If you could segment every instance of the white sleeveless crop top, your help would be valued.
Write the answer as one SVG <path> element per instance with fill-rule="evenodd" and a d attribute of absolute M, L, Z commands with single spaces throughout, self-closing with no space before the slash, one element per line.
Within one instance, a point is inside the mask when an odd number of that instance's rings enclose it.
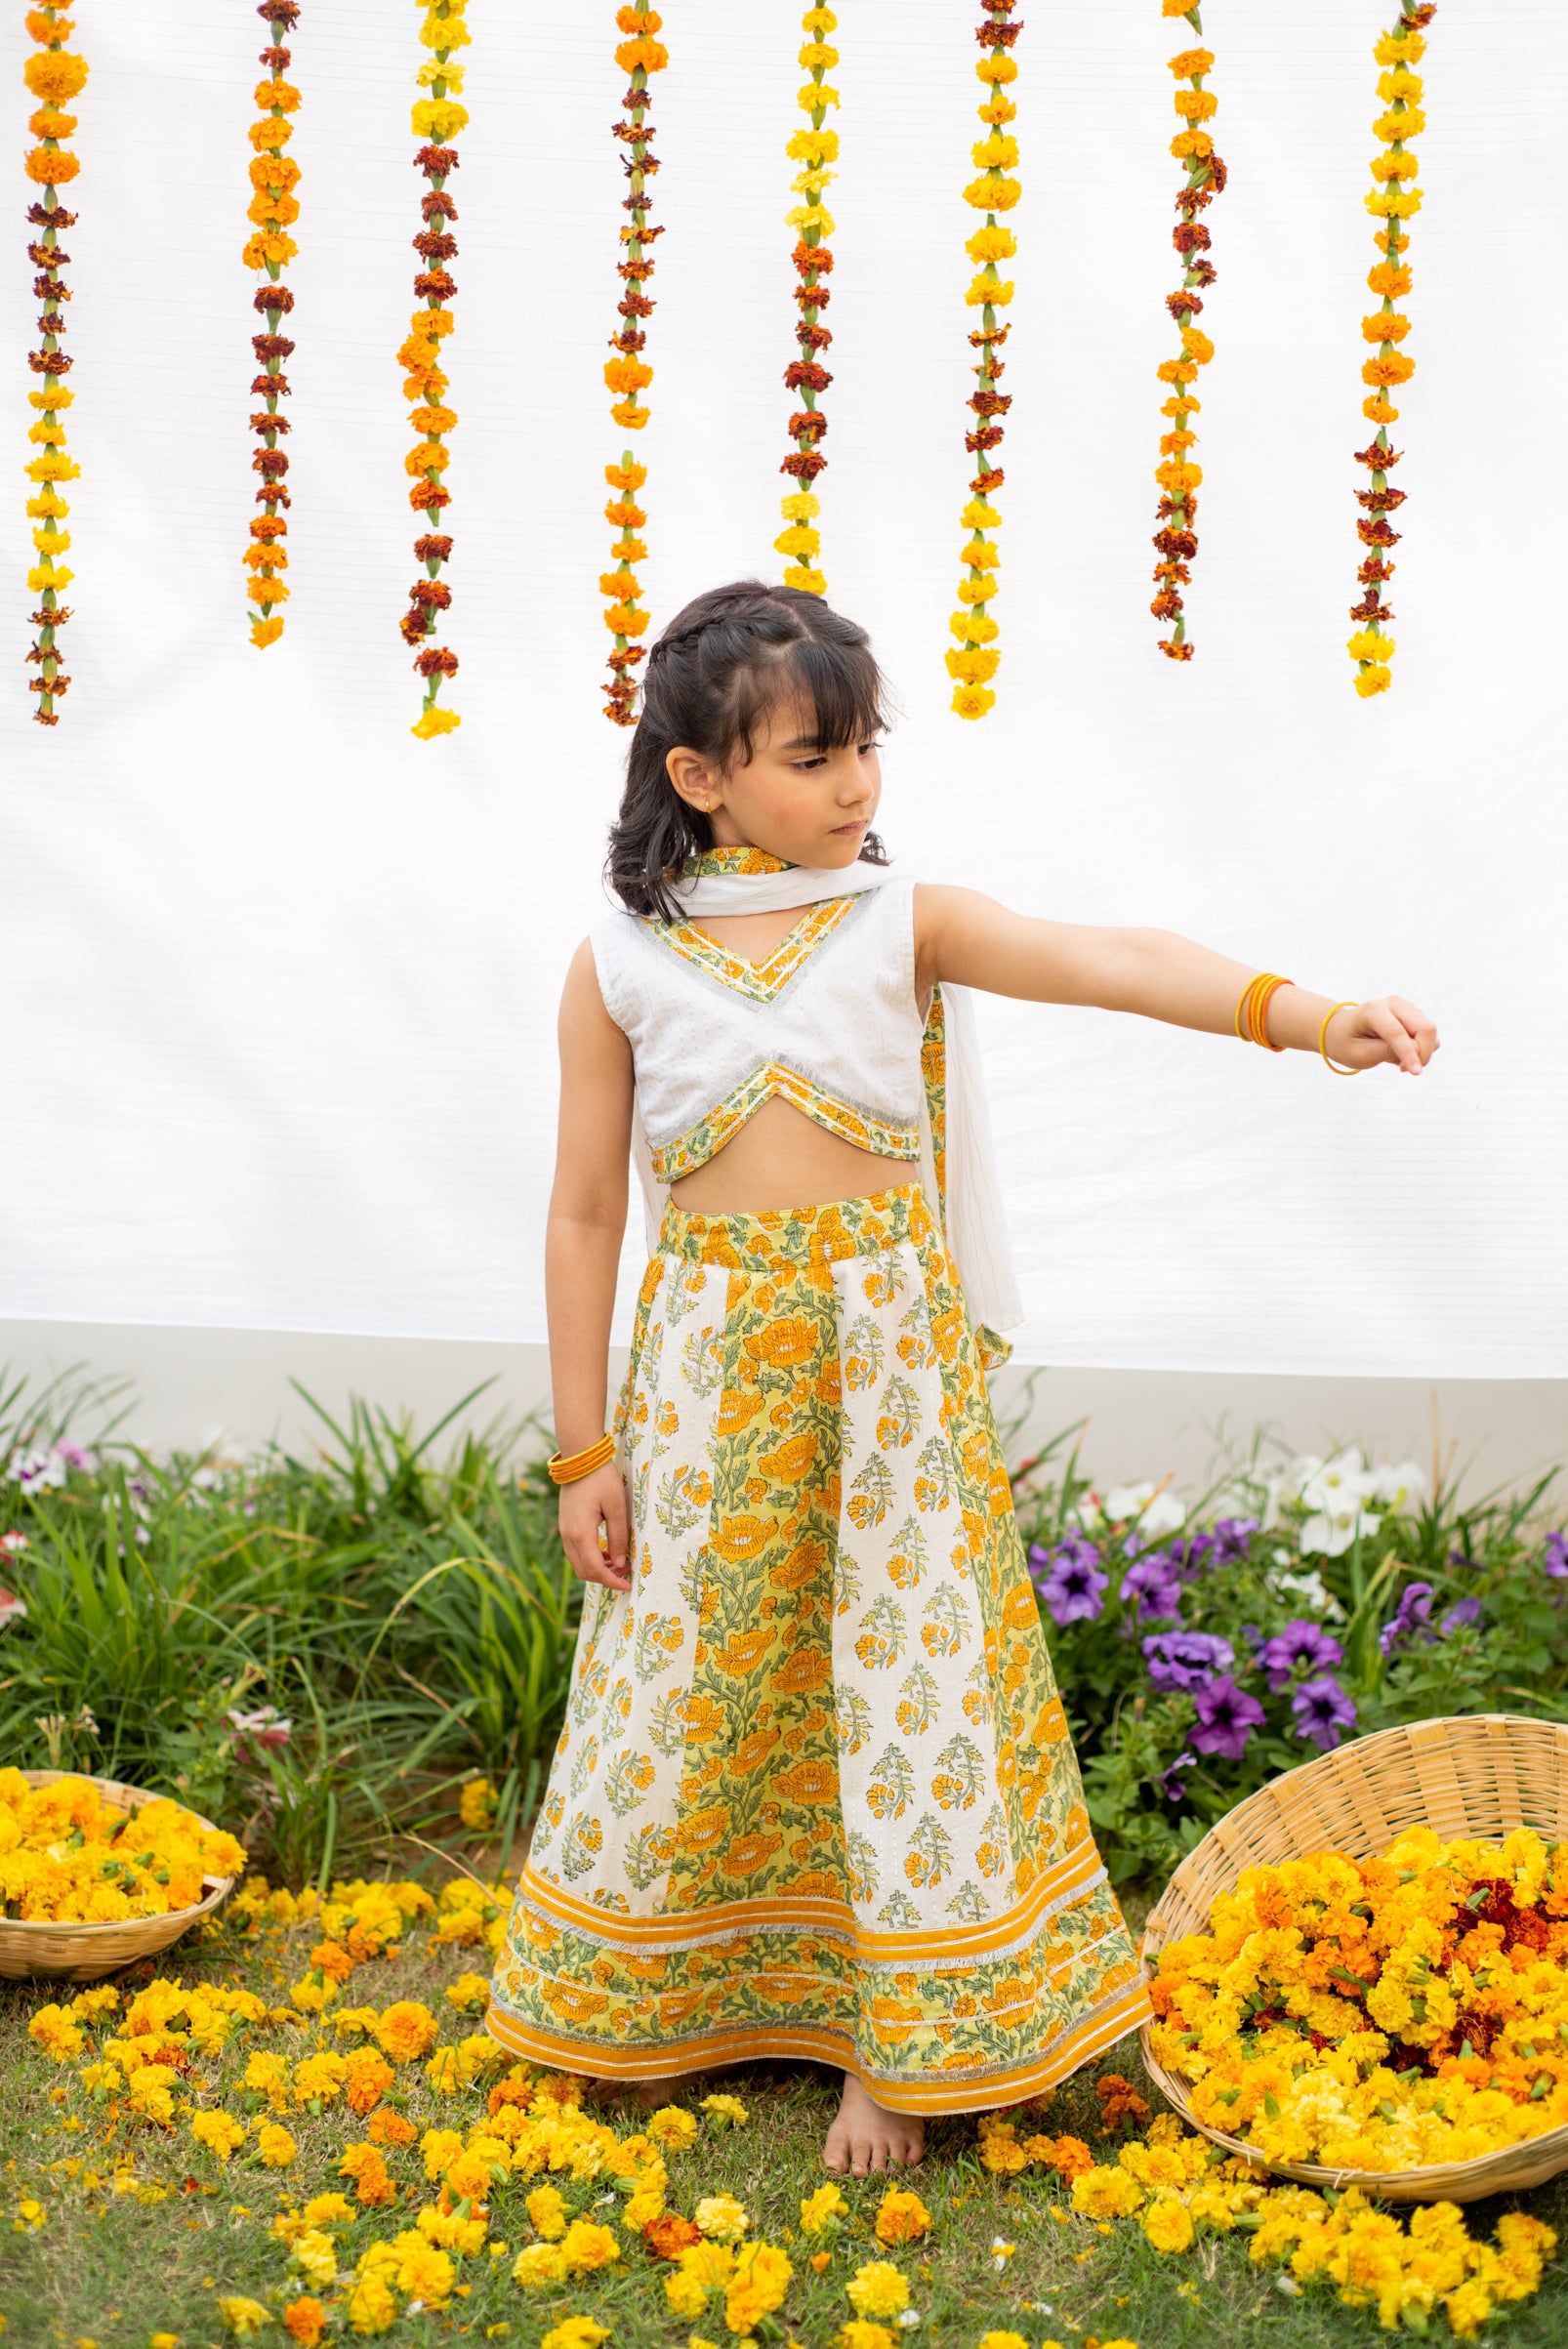
<path fill-rule="evenodd" d="M 667 923 L 615 910 L 596 921 L 590 934 L 602 1000 L 631 1043 L 640 1111 L 658 1183 L 674 1184 L 715 1156 L 764 1101 L 777 1093 L 829 1131 L 869 1151 L 915 1162 L 922 1156 L 923 1021 L 916 999 L 912 879 L 811 904 L 763 963 L 751 963 L 722 947 L 693 923 Z"/>

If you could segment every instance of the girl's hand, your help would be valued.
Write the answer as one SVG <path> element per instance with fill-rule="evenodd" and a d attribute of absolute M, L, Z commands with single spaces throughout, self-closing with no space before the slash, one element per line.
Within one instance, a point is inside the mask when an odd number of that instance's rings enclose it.
<path fill-rule="evenodd" d="M 1409 1074 L 1420 1074 L 1440 1045 L 1431 1019 L 1407 1000 L 1393 995 L 1337 1010 L 1325 1031 L 1324 1044 L 1329 1057 L 1343 1067 L 1361 1070 L 1390 1061 Z"/>
<path fill-rule="evenodd" d="M 623 1594 L 631 1590 L 632 1580 L 628 1557 L 629 1515 L 625 1484 L 620 1470 L 612 1461 L 589 1475 L 560 1488 L 558 1528 L 569 1563 L 579 1579 L 603 1586 Z"/>

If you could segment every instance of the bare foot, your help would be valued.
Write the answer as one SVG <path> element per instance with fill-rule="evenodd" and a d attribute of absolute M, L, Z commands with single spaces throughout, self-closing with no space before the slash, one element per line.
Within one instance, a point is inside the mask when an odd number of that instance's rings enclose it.
<path fill-rule="evenodd" d="M 924 2154 L 924 2123 L 921 2117 L 888 2110 L 877 2104 L 856 2078 L 846 2074 L 842 2105 L 827 2137 L 824 2152 L 825 2167 L 831 2172 L 852 2171 L 857 2177 L 893 2166 L 918 2165 Z"/>

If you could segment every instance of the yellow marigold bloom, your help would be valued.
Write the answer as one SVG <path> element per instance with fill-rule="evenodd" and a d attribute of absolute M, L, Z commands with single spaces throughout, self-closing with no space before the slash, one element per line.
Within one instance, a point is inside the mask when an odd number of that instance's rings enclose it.
<path fill-rule="evenodd" d="M 823 188 L 841 175 L 819 166 L 802 171 L 793 178 L 790 184 L 793 190 L 808 195 L 815 202 Z"/>
<path fill-rule="evenodd" d="M 994 129 L 985 140 L 971 145 L 971 159 L 978 169 L 998 168 L 1010 169 L 1018 165 L 1019 151 L 1017 139 Z"/>
<path fill-rule="evenodd" d="M 668 64 L 668 53 L 664 45 L 650 38 L 634 38 L 618 45 L 614 53 L 616 63 L 629 74 L 640 67 L 647 73 L 663 69 Z"/>
<path fill-rule="evenodd" d="M 1407 148 L 1395 148 L 1371 159 L 1370 168 L 1374 180 L 1390 181 L 1415 178 L 1419 166 L 1416 152 Z"/>
<path fill-rule="evenodd" d="M 1097 2165 L 1073 2180 L 1071 2199 L 1073 2208 L 1093 2219 L 1109 2219 L 1131 2215 L 1144 2201 L 1143 2193 L 1135 2180 L 1122 2168 Z"/>
<path fill-rule="evenodd" d="M 895 2335 L 887 2326 L 867 2320 L 852 2319 L 846 2322 L 834 2337 L 836 2349 L 895 2349 Z"/>
<path fill-rule="evenodd" d="M 420 2001 L 397 2001 L 384 2010 L 374 2029 L 374 2036 L 383 2052 L 395 2064 L 414 2060 L 426 2054 L 438 2036 L 438 2025 L 430 2008 Z"/>
<path fill-rule="evenodd" d="M 1177 90 L 1173 93 L 1173 108 L 1191 125 L 1210 120 L 1217 110 L 1217 100 L 1214 93 L 1190 89 Z"/>
<path fill-rule="evenodd" d="M 1182 51 L 1168 61 L 1169 69 L 1177 77 L 1183 78 L 1207 74 L 1215 63 L 1215 54 L 1202 47 Z"/>
<path fill-rule="evenodd" d="M 987 305 L 1001 309 L 1011 303 L 1014 293 L 1014 280 L 999 280 L 993 275 L 981 274 L 972 280 L 965 296 L 967 306 L 973 307 Z"/>
<path fill-rule="evenodd" d="M 36 2010 L 28 2023 L 28 2036 L 57 2062 L 70 2061 L 86 2044 L 85 2035 L 73 2017 L 58 2004 L 48 2004 Z M 30 589 L 55 583 L 55 575 L 29 571 L 27 583 Z"/>
<path fill-rule="evenodd" d="M 1022 194 L 1022 184 L 997 171 L 973 182 L 963 190 L 965 200 L 976 208 L 990 212 L 1009 211 L 1017 204 Z"/>
<path fill-rule="evenodd" d="M 1373 666 L 1358 672 L 1353 680 L 1356 692 L 1364 698 L 1387 689 L 1392 683 L 1391 672 L 1385 666 Z"/>
<path fill-rule="evenodd" d="M 297 2141 L 288 2129 L 275 2122 L 268 2122 L 262 2125 L 257 2134 L 257 2149 L 264 2163 L 270 2167 L 287 2167 L 295 2161 L 298 2150 Z M 273 627 L 281 635 L 282 621 L 271 623 L 257 623 L 258 627 Z"/>
<path fill-rule="evenodd" d="M 76 576 L 69 566 L 62 565 L 58 567 L 46 564 L 29 567 L 26 576 L 26 584 L 30 591 L 41 592 L 46 589 L 62 589 Z M 63 2056 L 56 2060 L 66 2060 Z"/>
<path fill-rule="evenodd" d="M 1399 410 L 1380 394 L 1362 400 L 1362 413 L 1376 423 L 1384 424 L 1398 420 Z"/>
<path fill-rule="evenodd" d="M 274 109 L 286 113 L 298 110 L 303 102 L 300 90 L 279 77 L 259 81 L 253 93 L 253 100 L 258 107 Z"/>
<path fill-rule="evenodd" d="M 1364 200 L 1369 213 L 1389 218 L 1409 219 L 1421 208 L 1422 191 L 1418 188 L 1403 189 L 1390 185 L 1383 188 L 1370 191 Z"/>
<path fill-rule="evenodd" d="M 526 2199 L 525 2205 L 530 2222 L 541 2240 L 555 2242 L 564 2235 L 567 2223 L 565 2205 L 557 2189 L 547 2184 L 534 2190 Z"/>
<path fill-rule="evenodd" d="M 251 143 L 258 149 L 279 149 L 291 141 L 294 127 L 285 117 L 268 115 L 251 125 L 247 134 Z"/>
<path fill-rule="evenodd" d="M 655 2110 L 643 2123 L 642 2133 L 665 2150 L 681 2150 L 693 2142 L 699 2133 L 699 2124 L 690 2113 L 678 2106 L 670 2105 Z"/>
<path fill-rule="evenodd" d="M 433 87 L 437 79 L 445 84 L 445 93 L 458 98 L 463 94 L 465 70 L 461 65 L 456 65 L 437 60 L 431 60 L 419 67 L 415 75 L 416 85 L 423 87 Z"/>
<path fill-rule="evenodd" d="M 454 731 L 461 723 L 460 716 L 452 710 L 436 705 L 433 705 L 424 711 L 420 719 L 409 730 L 419 738 L 427 740 Z"/>
<path fill-rule="evenodd" d="M 785 496 L 780 502 L 780 514 L 788 520 L 805 520 L 820 514 L 820 501 L 813 492 L 802 491 Z"/>
<path fill-rule="evenodd" d="M 952 614 L 949 624 L 950 633 L 970 643 L 989 642 L 1000 634 L 999 624 L 987 615 L 970 611 Z"/>
<path fill-rule="evenodd" d="M 327 2289 L 338 2280 L 338 2263 L 335 2246 L 331 2237 L 319 2229 L 307 2229 L 296 2237 L 291 2246 L 290 2263 L 312 2288 Z"/>
<path fill-rule="evenodd" d="M 836 2228 L 840 2220 L 848 2215 L 849 2205 L 836 2186 L 829 2183 L 818 2188 L 808 2197 L 800 2201 L 800 2215 L 801 2231 L 810 2237 Z"/>
<path fill-rule="evenodd" d="M 805 42 L 798 52 L 797 62 L 805 71 L 832 70 L 840 61 L 840 53 L 829 45 L 819 42 Z"/>
<path fill-rule="evenodd" d="M 824 82 L 820 84 L 806 83 L 798 93 L 798 102 L 805 109 L 813 110 L 841 103 L 840 93 L 831 85 Z"/>
<path fill-rule="evenodd" d="M 268 2310 L 255 2300 L 241 2295 L 222 2295 L 217 2304 L 219 2316 L 226 2328 L 241 2339 L 255 2335 L 271 2322 Z"/>
<path fill-rule="evenodd" d="M 607 388 L 620 392 L 632 392 L 642 389 L 652 381 L 654 372 L 651 366 L 639 359 L 618 355 L 603 364 L 603 379 Z"/>
<path fill-rule="evenodd" d="M 437 51 L 453 49 L 471 44 L 473 35 L 454 10 L 445 18 L 438 18 L 433 9 L 418 30 L 417 36 L 422 44 Z"/>
<path fill-rule="evenodd" d="M 354 2285 L 347 2302 L 347 2314 L 351 2330 L 363 2334 L 371 2334 L 390 2330 L 397 2316 L 397 2304 L 394 2294 L 379 2275 L 372 2274 L 364 2277 Z"/>
<path fill-rule="evenodd" d="M 745 2235 L 750 2224 L 749 2214 L 741 2203 L 729 2194 L 699 2199 L 693 2214 L 695 2223 L 700 2233 L 720 2244 L 733 2243 Z"/>
<path fill-rule="evenodd" d="M 1003 559 L 1001 548 L 977 535 L 967 542 L 961 551 L 961 559 L 967 562 L 973 571 L 996 570 L 1001 564 Z"/>
<path fill-rule="evenodd" d="M 786 565 L 783 574 L 783 583 L 802 592 L 825 596 L 827 591 L 827 580 L 824 572 L 806 565 Z"/>
<path fill-rule="evenodd" d="M 422 141 L 444 144 L 460 134 L 470 120 L 468 109 L 460 103 L 447 99 L 417 101 L 411 108 L 411 127 L 413 135 Z"/>
<path fill-rule="evenodd" d="M 783 218 L 785 225 L 799 229 L 808 227 L 819 228 L 823 236 L 830 236 L 835 232 L 837 224 L 833 217 L 819 206 L 797 206 L 786 212 Z"/>
<path fill-rule="evenodd" d="M 1176 135 L 1171 142 L 1169 151 L 1176 160 L 1206 159 L 1213 155 L 1213 138 L 1206 132 L 1190 129 Z"/>
<path fill-rule="evenodd" d="M 1391 342 L 1396 343 L 1402 341 L 1412 323 L 1408 316 L 1395 310 L 1386 310 L 1364 316 L 1361 323 L 1364 337 L 1370 343 Z"/>
<path fill-rule="evenodd" d="M 1139 2222 L 1145 2236 L 1155 2250 L 1166 2254 L 1186 2251 L 1194 2239 L 1194 2226 L 1191 2213 L 1183 2203 L 1172 2196 L 1161 2195 L 1141 2213 Z"/>
<path fill-rule="evenodd" d="M 1382 72 L 1376 87 L 1378 97 L 1391 105 L 1396 100 L 1418 104 L 1424 96 L 1424 85 L 1422 77 L 1408 70 L 1403 62 L 1397 62 L 1392 58 L 1379 62 L 1393 63 L 1394 69 Z M 1408 53 L 1401 48 L 1394 56 L 1402 61 Z"/>
<path fill-rule="evenodd" d="M 565 2273 L 571 2276 L 588 2274 L 621 2259 L 621 2246 L 613 2233 L 606 2227 L 582 2219 L 573 2219 L 557 2245 Z"/>
<path fill-rule="evenodd" d="M 1000 662 L 1000 652 L 993 647 L 949 648 L 944 657 L 949 675 L 956 680 L 969 683 L 985 683 L 996 675 Z"/>
<path fill-rule="evenodd" d="M 1369 385 L 1399 385 L 1409 380 L 1417 370 L 1417 363 L 1409 354 L 1395 350 L 1384 356 L 1370 357 L 1364 361 L 1361 371 L 1362 380 Z"/>
<path fill-rule="evenodd" d="M 830 128 L 818 129 L 805 128 L 795 131 L 786 144 L 785 152 L 788 157 L 807 164 L 830 162 L 838 157 L 840 146 L 840 133 Z"/>
<path fill-rule="evenodd" d="M 51 149 L 39 146 L 29 151 L 23 160 L 26 176 L 36 184 L 47 186 L 63 185 L 77 177 L 80 167 L 78 158 L 63 149 Z"/>
<path fill-rule="evenodd" d="M 1180 337 L 1184 353 L 1200 367 L 1211 362 L 1214 356 L 1215 347 L 1211 339 L 1198 328 L 1190 324 L 1180 329 Z"/>
<path fill-rule="evenodd" d="M 634 399 L 613 403 L 610 412 L 613 420 L 627 430 L 641 430 L 649 420 L 650 411 L 638 405 Z"/>
<path fill-rule="evenodd" d="M 250 639 L 253 646 L 264 649 L 280 639 L 284 632 L 284 623 L 281 617 L 272 616 L 252 622 Z"/>
<path fill-rule="evenodd" d="M 956 587 L 955 594 L 961 601 L 979 603 L 987 601 L 994 591 L 995 584 L 986 574 L 961 580 Z"/>
<path fill-rule="evenodd" d="M 540 2242 L 527 2246 L 518 2254 L 512 2271 L 514 2283 L 526 2289 L 542 2289 L 565 2280 L 565 2269 L 558 2245 L 551 2242 Z"/>
<path fill-rule="evenodd" d="M 783 554 L 814 556 L 820 552 L 820 531 L 807 525 L 801 524 L 790 527 L 776 537 L 772 543 L 775 550 Z"/>
<path fill-rule="evenodd" d="M 875 2321 L 898 2317 L 909 2304 L 910 2296 L 908 2282 L 900 2270 L 889 2262 L 878 2260 L 861 2265 L 845 2288 L 857 2316 Z"/>
<path fill-rule="evenodd" d="M 1408 107 L 1400 111 L 1388 111 L 1379 116 L 1372 126 L 1375 136 L 1390 142 L 1407 140 L 1421 135 L 1426 126 L 1424 113 L 1419 108 Z"/>
<path fill-rule="evenodd" d="M 985 225 L 976 229 L 966 239 L 965 251 L 976 265 L 1013 258 L 1018 250 L 1013 230 L 1000 225 Z"/>
<path fill-rule="evenodd" d="M 22 68 L 25 86 L 35 98 L 56 105 L 65 104 L 82 91 L 90 68 L 85 59 L 62 50 L 49 49 L 27 58 Z"/>
<path fill-rule="evenodd" d="M 539 2349 L 597 2349 L 597 2345 L 609 2337 L 611 2328 L 587 2316 L 573 2316 L 560 2321 L 543 2335 Z"/>

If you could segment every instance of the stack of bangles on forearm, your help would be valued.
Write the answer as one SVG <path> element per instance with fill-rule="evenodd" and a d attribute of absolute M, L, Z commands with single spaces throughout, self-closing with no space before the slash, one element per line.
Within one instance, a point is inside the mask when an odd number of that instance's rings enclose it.
<path fill-rule="evenodd" d="M 614 1455 L 615 1441 L 613 1434 L 606 1432 L 592 1445 L 575 1454 L 564 1456 L 557 1452 L 549 1459 L 547 1465 L 552 1478 L 558 1486 L 578 1480 L 609 1462 Z"/>
<path fill-rule="evenodd" d="M 1257 973 L 1244 991 L 1237 1005 L 1234 1025 L 1238 1039 L 1252 1042 L 1275 1052 L 1287 1048 L 1272 1043 L 1267 1032 L 1267 1010 L 1273 995 L 1282 987 L 1296 983 L 1283 975 L 1265 971 Z M 1326 1048 L 1326 1033 L 1331 1020 L 1340 1009 L 1355 1008 L 1353 998 L 1332 1006 L 1321 1022 L 1318 1033 L 1318 1051 L 1333 1073 L 1352 1075 L 1363 1073 L 1359 1068 L 1342 1067 L 1331 1060 Z"/>

